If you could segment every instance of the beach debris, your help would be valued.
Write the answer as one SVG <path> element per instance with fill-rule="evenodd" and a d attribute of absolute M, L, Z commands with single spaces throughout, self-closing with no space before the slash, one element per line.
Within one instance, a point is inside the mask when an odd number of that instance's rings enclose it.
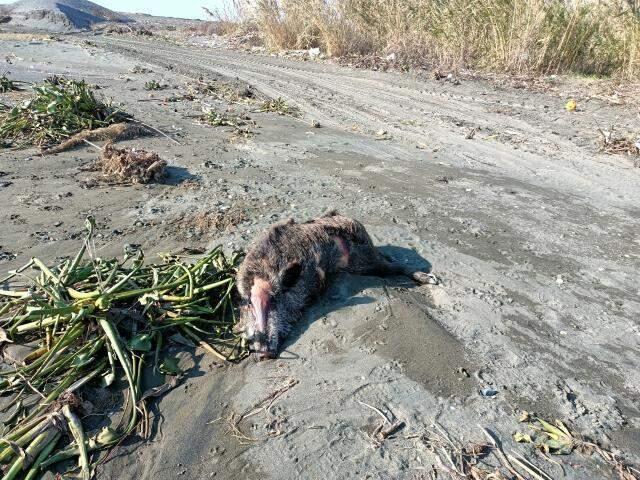
<path fill-rule="evenodd" d="M 270 113 L 276 113 L 280 115 L 287 116 L 298 117 L 300 116 L 300 112 L 298 107 L 289 105 L 282 97 L 277 97 L 279 98 L 265 100 L 260 107 L 256 112 L 263 113 L 265 112 Z"/>
<path fill-rule="evenodd" d="M 224 100 L 231 103 L 249 103 L 256 100 L 256 93 L 250 85 L 237 85 L 230 82 L 216 80 L 210 81 L 206 81 L 201 75 L 196 82 L 191 82 L 186 85 L 188 92 L 193 95 L 199 95 L 212 96 L 220 100 Z"/>
<path fill-rule="evenodd" d="M 463 444 L 453 439 L 441 425 L 435 423 L 429 428 L 425 429 L 424 433 L 419 436 L 420 443 L 436 456 L 437 467 L 447 473 L 452 479 L 469 479 L 473 480 L 488 479 L 500 480 L 508 478 L 501 474 L 500 470 L 487 471 L 479 462 L 493 450 L 493 446 L 485 442 L 470 442 Z"/>
<path fill-rule="evenodd" d="M 94 89 L 83 81 L 72 80 L 56 77 L 38 85 L 33 86 L 34 96 L 22 104 L 0 112 L 0 138 L 3 142 L 17 144 L 18 147 L 35 146 L 46 148 L 58 144 L 76 133 L 130 120 L 132 116 L 96 98 Z"/>
<path fill-rule="evenodd" d="M 140 65 L 136 65 L 130 69 L 130 73 L 137 74 L 142 74 L 153 73 L 153 70 L 142 66 Z"/>
<path fill-rule="evenodd" d="M 204 108 L 201 120 L 205 123 L 214 127 L 223 126 L 228 126 L 238 128 L 245 126 L 249 123 L 255 124 L 248 116 L 234 115 L 220 112 L 210 108 Z"/>
<path fill-rule="evenodd" d="M 622 136 L 616 135 L 613 127 L 608 131 L 598 130 L 601 135 L 599 146 L 601 151 L 608 154 L 614 154 L 636 156 L 640 156 L 640 138 L 635 141 L 629 136 Z"/>
<path fill-rule="evenodd" d="M 242 423 L 247 419 L 264 412 L 268 412 L 275 402 L 287 392 L 298 384 L 299 380 L 289 377 L 283 383 L 283 385 L 277 388 L 264 398 L 245 410 L 242 414 L 232 413 L 227 420 L 228 432 L 242 444 L 252 443 L 261 439 L 259 438 L 251 437 L 244 433 L 242 429 Z M 267 435 L 267 437 L 280 436 L 285 432 L 279 431 Z"/>
<path fill-rule="evenodd" d="M 146 82 L 145 82 L 144 86 L 145 90 L 154 91 L 161 90 L 165 88 L 165 87 L 155 80 L 151 80 Z"/>
<path fill-rule="evenodd" d="M 514 435 L 514 439 L 521 443 L 531 443 L 545 455 L 568 455 L 575 451 L 591 456 L 596 454 L 609 465 L 620 480 L 640 480 L 640 470 L 627 463 L 624 459 L 594 442 L 571 432 L 566 423 L 556 419 L 553 423 L 548 422 L 534 414 L 524 411 L 520 416 L 519 421 L 528 425 L 533 434 L 518 432 Z"/>
<path fill-rule="evenodd" d="M 141 25 L 131 25 L 124 23 L 111 23 L 103 27 L 105 33 L 112 34 L 124 34 L 142 36 L 153 36 L 153 32 L 147 28 Z"/>
<path fill-rule="evenodd" d="M 0 93 L 6 93 L 12 91 L 17 91 L 21 89 L 18 86 L 18 82 L 12 80 L 8 78 L 6 74 L 4 74 L 0 76 Z"/>
<path fill-rule="evenodd" d="M 570 112 L 576 111 L 577 109 L 577 102 L 573 99 L 569 99 L 565 105 L 565 109 Z"/>
<path fill-rule="evenodd" d="M 143 184 L 160 181 L 165 175 L 167 163 L 159 157 L 157 153 L 148 151 L 141 149 L 128 148 L 120 149 L 114 147 L 112 143 L 108 143 L 102 150 L 101 154 L 94 166 L 102 171 L 103 175 L 111 181 L 121 183 L 141 183 Z"/>
<path fill-rule="evenodd" d="M 498 393 L 499 392 L 495 389 L 491 387 L 485 387 L 480 390 L 481 395 L 485 397 L 493 397 L 497 395 Z"/>
<path fill-rule="evenodd" d="M 29 346 L 21 361 L 0 371 L 0 396 L 9 396 L 16 409 L 7 421 L 0 450 L 0 459 L 5 464 L 4 479 L 39 477 L 47 467 L 71 458 L 80 458 L 81 478 L 88 478 L 101 456 L 137 429 L 145 436 L 150 432 L 150 418 L 145 402 L 172 389 L 181 372 L 172 357 L 165 354 L 163 347 L 172 335 L 180 333 L 203 344 L 225 361 L 236 361 L 246 356 L 242 341 L 231 332 L 235 319 L 232 301 L 238 254 L 226 257 L 219 246 L 194 262 L 176 255 L 163 254 L 161 263 L 146 263 L 142 250 L 132 245 L 125 246 L 123 259 L 95 257 L 93 239 L 96 228 L 95 220 L 87 218 L 85 241 L 75 257 L 50 266 L 36 258 L 0 279 L 0 315 L 6 340 L 14 342 L 11 346 Z M 128 394 L 122 400 L 123 419 L 97 430 L 87 430 L 83 410 L 88 404 L 79 399 L 98 388 L 114 388 L 118 379 L 126 381 Z M 167 385 L 141 393 L 146 364 L 167 373 Z"/>
<path fill-rule="evenodd" d="M 320 122 L 316 120 L 312 120 L 310 124 L 312 128 L 320 128 L 321 126 Z"/>
<path fill-rule="evenodd" d="M 382 419 L 382 421 L 376 428 L 370 436 L 375 447 L 380 447 L 384 441 L 405 427 L 405 422 L 396 418 L 391 411 L 389 411 L 391 419 L 379 409 L 365 402 L 358 400 L 359 404 L 372 410 L 378 414 Z"/>
<path fill-rule="evenodd" d="M 200 211 L 190 215 L 182 215 L 176 220 L 175 225 L 179 231 L 192 236 L 197 236 L 214 234 L 218 232 L 230 232 L 235 230 L 237 226 L 248 220 L 245 209 L 235 205 L 230 208 L 216 211 L 212 210 Z"/>

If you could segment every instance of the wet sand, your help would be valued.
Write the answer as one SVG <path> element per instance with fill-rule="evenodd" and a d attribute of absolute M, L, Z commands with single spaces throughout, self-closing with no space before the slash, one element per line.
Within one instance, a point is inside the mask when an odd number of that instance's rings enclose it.
<path fill-rule="evenodd" d="M 556 479 L 561 470 L 512 439 L 521 409 L 568 421 L 577 432 L 593 437 L 638 463 L 640 420 L 640 335 L 637 272 L 640 265 L 640 172 L 630 158 L 599 153 L 594 121 L 640 132 L 640 120 L 631 109 L 594 98 L 577 97 L 581 112 L 565 112 L 566 97 L 468 81 L 456 86 L 408 75 L 353 70 L 326 64 L 109 37 L 90 38 L 96 46 L 71 37 L 63 42 L 0 41 L 0 49 L 15 56 L 9 68 L 12 78 L 34 82 L 54 73 L 87 79 L 141 120 L 179 139 L 181 146 L 157 135 L 118 143 L 157 151 L 169 164 L 169 177 L 163 185 L 114 186 L 94 181 L 95 173 L 83 171 L 97 156 L 90 146 L 44 158 L 35 151 L 0 151 L 2 221 L 0 269 L 12 269 L 34 256 L 49 260 L 76 252 L 85 215 L 94 214 L 98 224 L 97 255 L 117 255 L 125 243 L 141 243 L 148 255 L 186 247 L 244 248 L 258 231 L 276 220 L 292 216 L 303 221 L 333 207 L 364 222 L 376 243 L 394 258 L 431 269 L 443 283 L 418 287 L 403 280 L 339 275 L 286 342 L 285 352 L 275 361 L 219 366 L 201 351 L 185 349 L 180 355 L 193 369 L 181 385 L 154 404 L 154 435 L 146 442 L 131 440 L 98 469 L 98 478 L 232 478 L 428 478 L 436 459 L 420 438 L 435 420 L 460 442 L 485 440 L 479 426 L 489 428 L 503 440 L 506 449 L 520 451 Z M 256 91 L 300 106 L 302 119 L 254 112 L 255 108 L 209 98 L 176 102 L 153 101 L 184 92 L 184 83 L 198 77 L 252 84 Z M 203 104 L 247 114 L 256 122 L 252 138 L 236 138 L 230 128 L 211 128 L 195 120 Z M 606 464 L 578 453 L 560 458 L 568 478 L 615 478 Z M 370 438 L 381 418 L 363 402 L 403 421 L 406 427 L 377 447 Z M 189 226 L 194 215 L 243 211 L 221 231 L 203 232 Z M 283 386 L 291 386 L 273 404 L 230 429 L 229 418 L 257 404 Z M 170 86 L 152 97 L 142 86 L 152 78 Z M 136 64 L 149 68 L 152 73 L 130 73 Z"/>

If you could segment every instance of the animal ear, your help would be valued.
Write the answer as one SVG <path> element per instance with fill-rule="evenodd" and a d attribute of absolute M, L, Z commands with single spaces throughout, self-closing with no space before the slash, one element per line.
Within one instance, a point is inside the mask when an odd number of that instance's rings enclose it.
<path fill-rule="evenodd" d="M 288 264 L 279 274 L 279 282 L 284 289 L 290 288 L 296 283 L 300 276 L 302 271 L 302 265 L 297 261 L 293 261 Z"/>

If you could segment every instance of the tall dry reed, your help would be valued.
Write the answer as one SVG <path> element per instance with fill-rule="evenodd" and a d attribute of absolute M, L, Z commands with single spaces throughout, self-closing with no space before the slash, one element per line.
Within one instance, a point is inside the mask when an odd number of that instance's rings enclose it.
<path fill-rule="evenodd" d="M 633 0 L 242 0 L 242 21 L 255 25 L 261 33 L 268 48 L 275 50 L 319 47 L 330 56 L 342 56 L 352 54 L 395 54 L 399 61 L 412 64 L 521 74 L 526 73 L 575 73 L 587 75 L 615 75 L 630 79 L 640 77 L 640 1 Z"/>

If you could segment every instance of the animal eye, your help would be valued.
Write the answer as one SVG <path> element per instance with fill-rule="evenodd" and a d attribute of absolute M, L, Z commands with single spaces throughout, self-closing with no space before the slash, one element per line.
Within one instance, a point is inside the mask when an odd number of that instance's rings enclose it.
<path fill-rule="evenodd" d="M 301 264 L 298 262 L 290 262 L 280 273 L 280 282 L 283 288 L 289 288 L 293 286 L 297 281 L 301 274 L 302 268 Z"/>

